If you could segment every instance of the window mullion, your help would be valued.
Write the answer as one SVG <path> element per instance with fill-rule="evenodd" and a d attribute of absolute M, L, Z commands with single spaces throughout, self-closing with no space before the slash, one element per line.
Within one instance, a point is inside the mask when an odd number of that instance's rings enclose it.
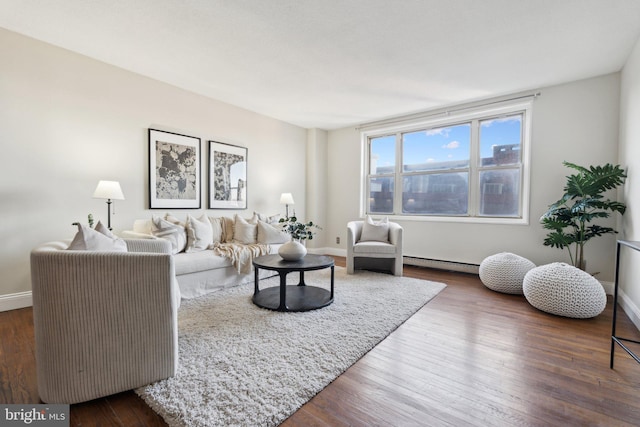
<path fill-rule="evenodd" d="M 394 189 L 395 193 L 394 202 L 394 207 L 393 209 L 395 214 L 402 214 L 403 212 L 402 203 L 403 205 L 403 164 L 402 151 L 403 153 L 402 144 L 402 133 L 398 132 L 396 135 L 396 162 L 395 185 Z"/>
<path fill-rule="evenodd" d="M 468 214 L 473 217 L 478 214 L 478 205 L 480 188 L 479 187 L 479 175 L 478 168 L 480 161 L 479 127 L 479 120 L 476 119 L 471 122 L 470 149 L 469 174 L 469 195 Z"/>

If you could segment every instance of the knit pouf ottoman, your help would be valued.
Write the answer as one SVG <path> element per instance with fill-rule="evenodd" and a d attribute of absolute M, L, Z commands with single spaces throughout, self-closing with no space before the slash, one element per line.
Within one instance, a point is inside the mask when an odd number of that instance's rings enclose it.
<path fill-rule="evenodd" d="M 601 284 L 591 275 L 575 267 L 565 263 L 552 263 L 531 269 L 524 277 L 523 286 L 524 295 L 528 302 L 537 309 L 556 315 L 573 318 L 589 318 L 597 316 L 606 308 L 606 294 Z"/>
<path fill-rule="evenodd" d="M 480 279 L 485 286 L 490 289 L 499 292 L 511 294 L 523 294 L 523 279 L 526 273 L 535 267 L 534 263 L 525 258 L 511 253 L 505 252 L 490 256 L 484 259 L 480 265 L 479 272 Z"/>

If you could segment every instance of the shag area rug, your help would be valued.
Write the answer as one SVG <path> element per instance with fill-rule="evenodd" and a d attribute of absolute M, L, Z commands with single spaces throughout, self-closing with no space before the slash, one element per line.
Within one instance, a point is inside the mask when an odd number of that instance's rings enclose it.
<path fill-rule="evenodd" d="M 335 267 L 335 298 L 331 305 L 314 311 L 295 313 L 283 313 L 260 308 L 252 304 L 253 284 L 243 285 L 183 302 L 179 310 L 179 369 L 174 377 L 137 389 L 136 393 L 171 426 L 276 426 L 286 419 L 445 288 L 445 284 L 358 270 L 355 275 L 347 275 L 345 268 Z M 304 273 L 307 285 L 329 288 L 330 269 Z M 261 280 L 260 287 L 278 286 L 278 277 Z M 291 273 L 287 276 L 289 284 L 297 284 L 298 273 Z"/>

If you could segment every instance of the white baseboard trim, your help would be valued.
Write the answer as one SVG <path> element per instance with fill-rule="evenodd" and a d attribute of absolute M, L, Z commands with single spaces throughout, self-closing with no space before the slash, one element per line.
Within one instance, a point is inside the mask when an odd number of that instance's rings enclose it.
<path fill-rule="evenodd" d="M 324 254 L 333 256 L 337 256 L 346 257 L 347 253 L 346 249 L 332 248 L 328 247 L 326 248 L 317 248 L 309 249 L 310 254 L 311 253 L 318 254 Z"/>
<path fill-rule="evenodd" d="M 634 304 L 632 300 L 621 290 L 619 290 L 619 295 L 618 302 L 620 306 L 624 311 L 635 326 L 640 330 L 640 308 Z"/>
<path fill-rule="evenodd" d="M 15 294 L 0 295 L 0 312 L 23 308 L 32 306 L 32 291 L 24 291 L 26 292 L 13 293 Z"/>
<path fill-rule="evenodd" d="M 614 282 L 603 281 L 599 281 L 603 287 L 607 295 L 614 295 L 614 289 L 615 285 Z"/>

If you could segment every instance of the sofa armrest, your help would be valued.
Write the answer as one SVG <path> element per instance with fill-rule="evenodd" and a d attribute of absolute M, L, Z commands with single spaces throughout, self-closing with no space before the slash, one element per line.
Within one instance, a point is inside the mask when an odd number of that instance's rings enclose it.
<path fill-rule="evenodd" d="M 173 258 L 170 254 L 150 253 L 124 253 L 57 250 L 48 247 L 34 249 L 31 253 L 31 266 L 37 377 L 40 398 L 47 403 L 77 403 L 139 387 L 175 374 L 178 361 L 176 287 Z"/>

